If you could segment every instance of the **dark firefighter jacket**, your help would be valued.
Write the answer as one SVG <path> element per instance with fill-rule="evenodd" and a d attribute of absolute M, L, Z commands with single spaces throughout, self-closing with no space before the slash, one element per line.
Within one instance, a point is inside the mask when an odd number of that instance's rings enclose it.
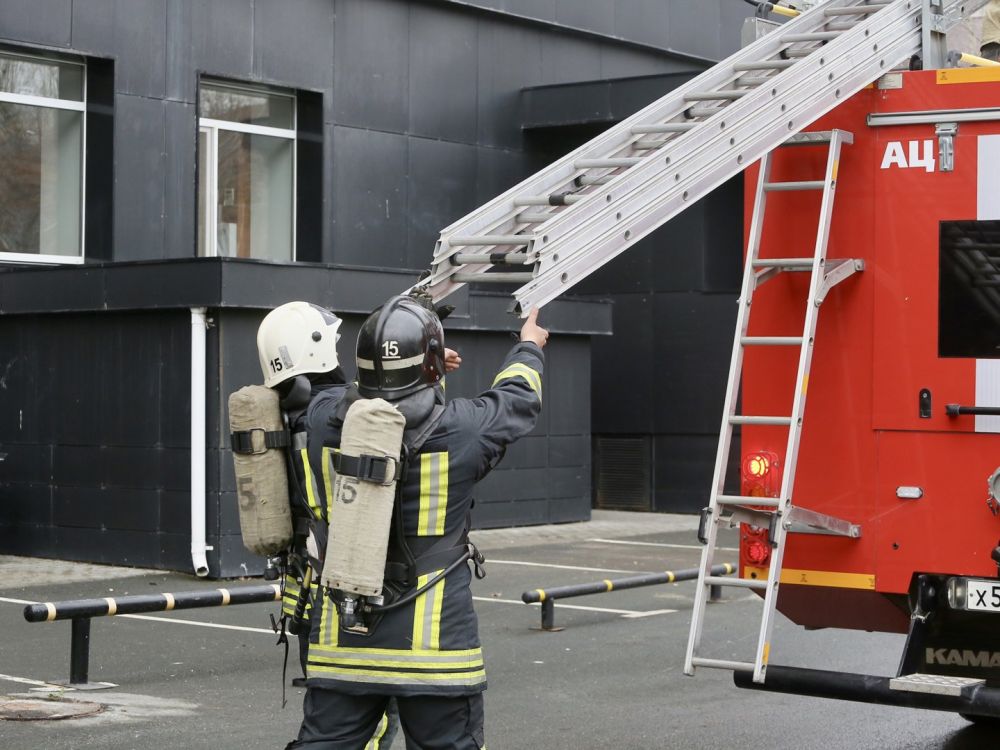
<path fill-rule="evenodd" d="M 429 694 L 459 695 L 479 693 L 486 688 L 486 676 L 470 587 L 471 573 L 468 565 L 462 565 L 410 603 L 386 612 L 374 632 L 364 636 L 339 630 L 336 608 L 328 597 L 321 597 L 321 615 L 313 617 L 308 662 L 308 685 L 356 694 L 406 695 Z M 500 461 L 507 446 L 531 431 L 541 410 L 543 354 L 533 343 L 519 343 L 510 351 L 491 388 L 475 398 L 450 400 L 418 454 L 412 458 L 401 491 L 403 527 L 410 549 L 420 548 L 433 537 L 459 538 L 467 530 L 474 486 Z M 330 497 L 331 477 L 330 454 L 340 443 L 340 426 L 334 401 L 321 395 L 309 406 L 309 455 L 314 474 L 323 477 L 324 497 Z M 417 587 L 429 582 L 439 570 L 417 577 Z M 395 403 L 410 421 L 412 411 L 403 401 Z M 416 414 L 414 429 L 425 414 Z M 413 396 L 433 392 L 428 388 Z"/>
<path fill-rule="evenodd" d="M 334 378 L 342 382 L 318 382 L 311 385 L 307 393 L 293 391 L 281 401 L 281 409 L 287 416 L 291 442 L 289 450 L 289 489 L 293 519 L 294 533 L 288 572 L 285 577 L 282 601 L 282 613 L 291 617 L 298 600 L 307 557 L 305 543 L 309 528 L 317 522 L 326 521 L 325 509 L 318 485 L 309 463 L 307 451 L 307 407 L 320 393 L 335 404 L 348 389 L 339 370 Z M 319 580 L 319 571 L 315 570 L 313 578 L 314 582 Z M 312 605 L 307 604 L 307 614 Z"/>

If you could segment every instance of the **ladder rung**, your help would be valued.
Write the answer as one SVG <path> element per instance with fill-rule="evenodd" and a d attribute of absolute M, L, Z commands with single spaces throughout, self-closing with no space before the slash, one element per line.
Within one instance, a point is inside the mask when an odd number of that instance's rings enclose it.
<path fill-rule="evenodd" d="M 665 145 L 671 141 L 667 140 L 646 138 L 644 139 L 639 139 L 633 143 L 635 148 L 642 150 L 655 150 Z"/>
<path fill-rule="evenodd" d="M 746 496 L 728 495 L 716 495 L 716 503 L 723 505 L 755 506 L 775 508 L 781 506 L 781 500 L 777 498 Z"/>
<path fill-rule="evenodd" d="M 838 16 L 865 15 L 875 13 L 882 9 L 882 5 L 860 5 L 856 6 L 837 8 L 829 8 L 824 11 L 826 16 Z"/>
<path fill-rule="evenodd" d="M 688 115 L 693 118 L 707 118 L 713 116 L 718 113 L 723 111 L 724 107 L 692 107 L 687 110 Z"/>
<path fill-rule="evenodd" d="M 736 71 L 784 69 L 790 67 L 795 64 L 795 60 L 791 60 L 775 59 L 777 60 L 757 61 L 753 62 L 737 63 L 732 68 Z"/>
<path fill-rule="evenodd" d="M 491 235 L 469 236 L 459 236 L 458 235 L 447 238 L 448 243 L 451 247 L 472 246 L 511 245 L 526 245 L 534 238 L 530 235 Z"/>
<path fill-rule="evenodd" d="M 833 135 L 833 131 L 808 131 L 798 133 L 788 139 L 782 144 L 783 146 L 794 145 L 824 145 L 831 142 Z"/>
<path fill-rule="evenodd" d="M 713 91 L 692 92 L 684 96 L 684 101 L 726 100 L 736 100 L 751 92 L 749 90 L 741 89 L 721 89 Z"/>
<path fill-rule="evenodd" d="M 754 268 L 773 268 L 790 270 L 795 269 L 808 270 L 812 268 L 815 260 L 811 258 L 782 258 L 780 259 L 762 259 L 754 260 L 752 264 Z"/>
<path fill-rule="evenodd" d="M 503 272 L 497 273 L 455 273 L 451 278 L 457 283 L 499 283 L 508 284 L 512 283 L 521 284 L 528 283 L 532 281 L 535 276 L 531 273 Z"/>
<path fill-rule="evenodd" d="M 739 425 L 745 424 L 756 425 L 790 425 L 792 421 L 790 417 L 769 416 L 733 416 L 729 418 L 730 424 Z"/>
<path fill-rule="evenodd" d="M 631 127 L 631 133 L 637 135 L 663 133 L 682 133 L 692 129 L 698 125 L 695 123 L 686 122 L 684 123 L 669 123 L 649 125 L 639 125 Z"/>
<path fill-rule="evenodd" d="M 527 253 L 523 252 L 511 252 L 507 253 L 473 254 L 474 253 L 457 253 L 450 258 L 451 262 L 456 265 L 473 265 L 490 264 L 523 265 L 530 261 Z"/>
<path fill-rule="evenodd" d="M 568 205 L 583 200 L 586 196 L 561 193 L 561 194 L 526 196 L 513 199 L 513 204 L 518 207 L 538 205 L 547 206 L 555 206 Z"/>
<path fill-rule="evenodd" d="M 724 576 L 705 576 L 703 580 L 705 585 L 711 585 L 735 587 L 746 588 L 761 590 L 766 589 L 767 585 L 767 581 L 762 579 L 753 579 L 739 578 Z"/>
<path fill-rule="evenodd" d="M 574 163 L 574 168 L 579 169 L 621 168 L 633 166 L 641 162 L 641 158 L 637 157 L 619 157 L 617 158 L 595 159 L 580 159 Z"/>
<path fill-rule="evenodd" d="M 831 40 L 840 35 L 837 31 L 827 31 L 825 32 L 819 32 L 795 34 L 789 34 L 783 37 L 781 41 L 787 43 L 813 42 L 818 41 L 826 41 Z"/>
<path fill-rule="evenodd" d="M 774 336 L 770 337 L 758 336 L 745 336 L 741 338 L 741 344 L 745 346 L 788 346 L 801 345 L 803 341 L 803 337 L 786 337 Z"/>
<path fill-rule="evenodd" d="M 737 671 L 754 671 L 755 665 L 751 662 L 747 662 L 728 660 L 714 659 L 702 657 L 692 657 L 691 664 L 696 667 L 701 667 L 732 670 Z"/>
<path fill-rule="evenodd" d="M 802 58 L 807 57 L 817 51 L 818 48 L 803 49 L 788 49 L 783 52 L 784 56 L 790 58 Z"/>
<path fill-rule="evenodd" d="M 605 184 L 612 181 L 613 176 L 605 174 L 600 176 L 582 175 L 577 176 L 574 180 L 575 184 L 581 187 L 589 185 L 598 185 Z"/>
<path fill-rule="evenodd" d="M 825 180 L 818 180 L 814 181 L 797 181 L 775 182 L 765 183 L 764 188 L 767 191 L 789 191 L 812 190 L 820 190 L 824 188 L 826 184 Z"/>

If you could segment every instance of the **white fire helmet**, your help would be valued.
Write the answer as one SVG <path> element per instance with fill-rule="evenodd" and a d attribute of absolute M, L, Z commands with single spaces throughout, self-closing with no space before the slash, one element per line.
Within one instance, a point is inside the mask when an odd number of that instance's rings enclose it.
<path fill-rule="evenodd" d="M 257 330 L 257 347 L 265 386 L 274 387 L 296 375 L 329 372 L 339 365 L 336 346 L 340 336 L 338 329 L 343 321 L 330 311 L 313 304 L 301 301 L 294 301 L 282 305 L 269 312 Z"/>

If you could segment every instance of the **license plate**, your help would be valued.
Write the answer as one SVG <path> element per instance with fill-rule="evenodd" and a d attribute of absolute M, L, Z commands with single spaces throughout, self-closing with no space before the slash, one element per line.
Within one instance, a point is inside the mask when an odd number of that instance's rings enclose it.
<path fill-rule="evenodd" d="M 967 590 L 965 610 L 996 612 L 1000 613 L 1000 580 L 980 579 L 966 579 Z"/>

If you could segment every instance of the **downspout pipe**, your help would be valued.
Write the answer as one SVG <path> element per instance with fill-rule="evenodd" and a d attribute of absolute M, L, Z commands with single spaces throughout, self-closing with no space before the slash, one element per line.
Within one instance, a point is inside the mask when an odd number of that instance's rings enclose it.
<path fill-rule="evenodd" d="M 206 542 L 206 333 L 207 326 L 206 308 L 193 306 L 190 310 L 191 334 L 191 379 L 190 394 L 191 398 L 190 473 L 191 556 L 194 572 L 199 577 L 207 577 L 209 570 L 206 553 L 210 548 Z"/>

